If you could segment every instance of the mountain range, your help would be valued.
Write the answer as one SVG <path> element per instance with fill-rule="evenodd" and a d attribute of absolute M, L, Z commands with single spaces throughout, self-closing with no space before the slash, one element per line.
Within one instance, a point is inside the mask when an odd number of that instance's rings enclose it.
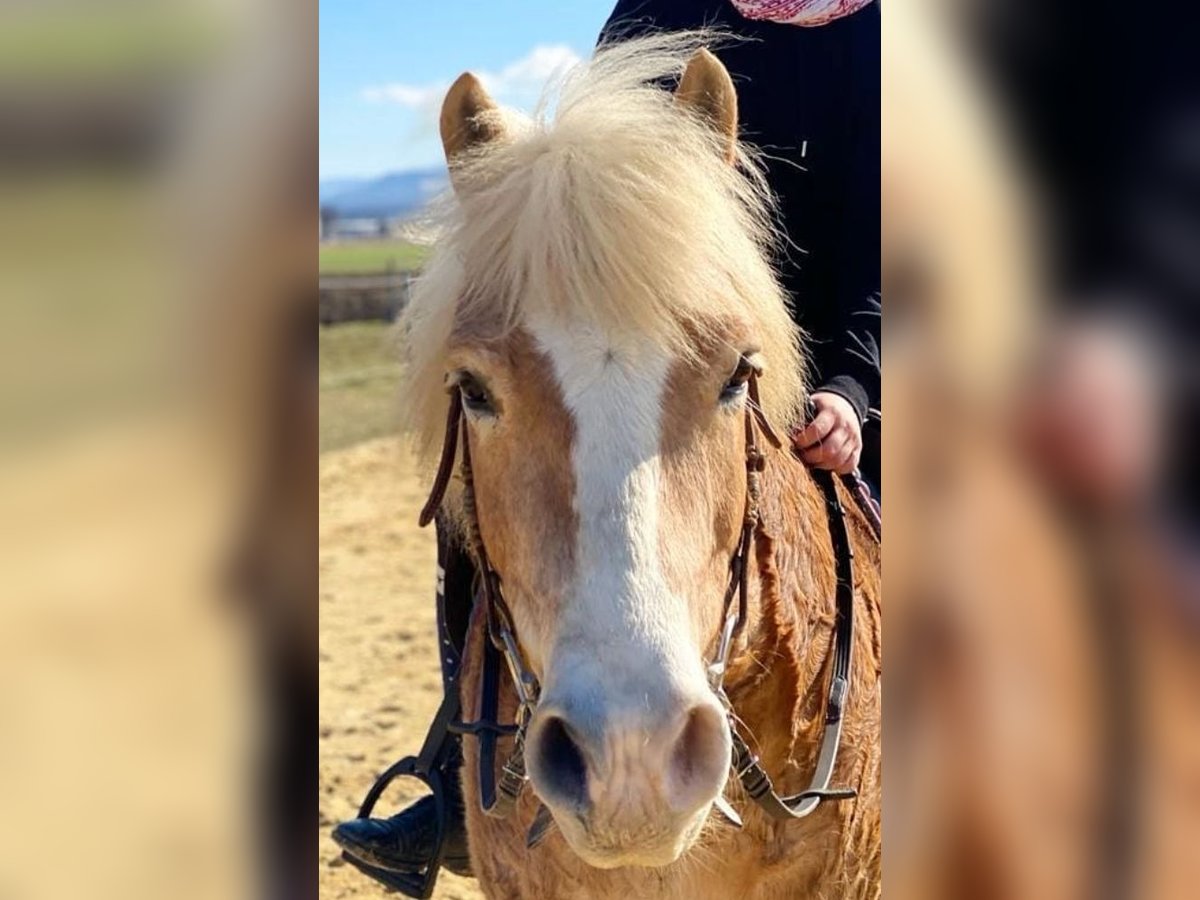
<path fill-rule="evenodd" d="M 420 210 L 429 201 L 448 187 L 448 180 L 444 166 L 430 169 L 388 173 L 375 178 L 353 179 L 327 179 L 319 182 L 319 202 L 322 208 L 331 210 L 338 218 L 381 218 L 392 219 L 409 217 Z"/>

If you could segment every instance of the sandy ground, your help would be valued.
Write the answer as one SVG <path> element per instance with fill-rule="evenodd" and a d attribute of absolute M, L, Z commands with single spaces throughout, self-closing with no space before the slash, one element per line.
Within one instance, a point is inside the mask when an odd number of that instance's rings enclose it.
<path fill-rule="evenodd" d="M 319 896 L 324 899 L 383 896 L 385 889 L 342 861 L 328 833 L 337 822 L 354 815 L 360 800 L 378 774 L 398 758 L 417 751 L 442 693 L 436 653 L 433 595 L 435 552 L 432 530 L 420 531 L 415 523 L 428 486 L 415 474 L 412 462 L 396 439 L 384 438 L 320 456 L 320 569 Z M 483 896 L 473 881 L 442 871 L 435 896 L 444 900 L 475 900 Z M 421 785 L 412 781 L 394 784 L 377 808 L 379 812 L 397 811 L 420 793 Z"/>

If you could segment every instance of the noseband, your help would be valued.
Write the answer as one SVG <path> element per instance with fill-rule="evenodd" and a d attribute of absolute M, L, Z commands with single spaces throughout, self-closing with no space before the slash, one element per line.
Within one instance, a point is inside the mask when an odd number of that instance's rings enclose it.
<path fill-rule="evenodd" d="M 753 751 L 739 732 L 732 704 L 724 689 L 730 653 L 748 620 L 750 554 L 762 531 L 760 478 L 766 462 L 757 440 L 760 432 L 775 449 L 783 444 L 763 413 L 758 390 L 759 369 L 751 372 L 744 418 L 746 502 L 738 543 L 730 562 L 730 580 L 723 599 L 723 614 L 715 653 L 707 668 L 709 685 L 727 710 L 733 746 L 731 764 L 748 796 L 773 818 L 783 820 L 806 817 L 824 801 L 855 797 L 853 789 L 829 789 L 841 736 L 842 714 L 849 686 L 853 624 L 853 555 L 842 506 L 831 473 L 812 470 L 825 498 L 836 559 L 836 617 L 832 671 L 825 710 L 823 740 L 810 788 L 793 796 L 780 796 Z M 430 495 L 418 518 L 421 527 L 430 523 L 441 506 L 461 443 L 462 515 L 467 547 L 475 562 L 479 579 L 476 601 L 486 622 L 489 644 L 485 651 L 479 718 L 473 722 L 451 721 L 448 731 L 480 737 L 480 805 L 486 814 L 500 818 L 511 812 L 527 781 L 524 758 L 525 733 L 539 698 L 540 684 L 523 657 L 511 612 L 503 596 L 500 577 L 492 565 L 480 530 L 474 483 L 469 429 L 462 415 L 462 394 L 455 388 L 451 396 L 441 458 Z M 504 659 L 519 700 L 514 724 L 506 725 L 497 722 L 497 655 Z M 493 773 L 496 736 L 511 735 L 515 741 L 497 783 Z M 528 835 L 531 847 L 545 835 L 552 820 L 542 807 Z M 740 818 L 721 797 L 717 804 L 724 816 L 740 826 Z"/>

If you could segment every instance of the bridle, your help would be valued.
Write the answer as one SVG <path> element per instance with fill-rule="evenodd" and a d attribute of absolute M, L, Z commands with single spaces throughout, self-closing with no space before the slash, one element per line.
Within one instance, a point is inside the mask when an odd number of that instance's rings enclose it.
<path fill-rule="evenodd" d="M 738 730 L 732 704 L 724 688 L 730 653 L 748 620 L 750 558 L 762 530 L 760 479 L 766 461 L 757 441 L 760 432 L 776 450 L 783 444 L 762 410 L 758 388 L 759 368 L 750 372 L 744 416 L 746 497 L 745 510 L 737 546 L 731 557 L 729 582 L 723 600 L 723 614 L 714 655 L 707 667 L 709 685 L 727 711 L 733 743 L 732 766 L 748 796 L 774 819 L 791 819 L 807 817 L 823 801 L 855 797 L 853 789 L 829 789 L 840 742 L 843 710 L 849 686 L 853 624 L 853 557 L 842 506 L 830 473 L 814 472 L 826 498 L 837 563 L 837 619 L 834 636 L 833 669 L 827 698 L 822 746 L 810 788 L 793 796 L 779 796 L 758 758 Z M 482 790 L 481 803 L 486 814 L 501 817 L 511 812 L 527 780 L 524 761 L 525 731 L 538 701 L 540 683 L 523 658 L 511 612 L 503 596 L 500 578 L 491 562 L 480 530 L 474 483 L 469 427 L 462 415 L 462 395 L 456 388 L 452 393 L 440 462 L 431 492 L 418 520 L 423 527 L 432 521 L 442 503 L 461 441 L 462 517 L 466 543 L 480 573 L 478 598 L 492 649 L 503 657 L 519 700 L 514 726 L 502 727 L 482 716 L 476 723 L 455 723 L 454 731 L 476 735 L 484 731 L 514 735 L 514 747 L 503 766 L 496 792 Z M 740 825 L 740 819 L 727 803 L 719 804 L 723 815 Z M 545 833 L 530 833 L 531 845 Z M 490 772 L 482 785 L 491 784 Z"/>
<path fill-rule="evenodd" d="M 524 756 L 525 733 L 538 703 L 541 685 L 523 657 L 511 611 L 504 597 L 500 577 L 492 564 L 480 529 L 468 424 L 464 421 L 462 392 L 456 386 L 451 392 L 441 456 L 429 496 L 419 516 L 419 524 L 426 527 L 441 509 L 456 460 L 460 460 L 464 537 L 477 572 L 474 612 L 483 615 L 488 639 L 484 644 L 477 717 L 473 722 L 461 721 L 457 669 L 445 676 L 445 696 L 419 754 L 396 763 L 379 777 L 359 809 L 359 817 L 368 817 L 386 785 L 403 774 L 425 780 L 436 798 L 439 826 L 433 858 L 423 874 L 409 875 L 381 870 L 344 853 L 346 859 L 376 879 L 412 897 L 430 897 L 440 863 L 446 813 L 440 769 L 449 761 L 447 734 L 471 735 L 479 740 L 478 771 L 481 810 L 489 816 L 503 818 L 512 812 L 528 781 Z M 758 758 L 739 731 L 737 718 L 724 686 L 731 652 L 748 620 L 750 559 L 758 540 L 763 539 L 760 483 L 766 460 L 759 446 L 759 432 L 777 450 L 783 444 L 762 410 L 757 384 L 762 372 L 756 366 L 749 375 L 744 416 L 746 501 L 738 542 L 730 560 L 730 574 L 715 651 L 706 668 L 709 686 L 726 710 L 732 741 L 731 766 L 747 795 L 772 819 L 783 820 L 805 818 L 823 802 L 854 798 L 854 789 L 830 789 L 842 733 L 842 715 L 849 688 L 853 627 L 853 554 L 841 501 L 831 472 L 811 470 L 825 498 L 836 562 L 836 617 L 832 653 L 832 670 L 826 699 L 822 742 L 810 787 L 796 795 L 780 796 Z M 504 660 L 519 704 L 512 723 L 499 722 L 500 659 Z M 549 831 L 553 818 L 542 804 L 527 835 L 527 847 L 536 846 Z M 863 485 L 851 476 L 845 476 L 846 485 L 859 502 L 878 539 L 880 522 L 862 497 Z M 513 746 L 496 779 L 496 743 L 499 736 L 512 736 Z M 722 796 L 714 806 L 729 821 L 740 828 L 741 818 Z"/>
<path fill-rule="evenodd" d="M 741 538 L 731 562 L 731 582 L 725 597 L 723 618 L 716 655 L 708 667 L 709 683 L 727 711 L 733 748 L 731 765 L 747 795 L 771 818 L 782 820 L 805 818 L 825 801 L 855 798 L 855 789 L 830 789 L 841 737 L 843 708 L 848 695 L 853 631 L 853 551 L 846 526 L 845 514 L 831 473 L 820 470 L 811 471 L 825 498 L 836 562 L 836 620 L 834 633 L 833 670 L 827 695 L 822 744 L 809 788 L 792 796 L 780 796 L 758 758 L 739 731 L 733 706 L 724 689 L 729 653 L 748 618 L 749 555 L 755 540 L 762 536 L 761 495 L 760 479 L 766 460 L 758 446 L 755 426 L 776 450 L 783 444 L 764 414 L 757 389 L 761 368 L 751 370 L 744 421 L 747 495 Z M 721 812 L 740 826 L 740 820 L 724 805 Z"/>
<path fill-rule="evenodd" d="M 492 564 L 480 531 L 475 493 L 469 429 L 462 415 L 462 395 L 457 387 L 452 390 L 442 454 L 432 490 L 419 516 L 418 524 L 423 528 L 433 520 L 442 503 L 452 472 L 458 441 L 462 444 L 460 474 L 463 485 L 463 519 L 467 548 L 474 560 L 479 580 L 477 599 L 484 617 L 490 646 L 485 656 L 485 683 L 479 719 L 475 723 L 454 722 L 449 730 L 462 734 L 487 735 L 492 739 L 485 743 L 481 755 L 481 804 L 484 812 L 495 817 L 504 817 L 514 808 L 527 780 L 524 761 L 525 732 L 540 695 L 540 682 L 526 664 L 516 637 L 512 614 L 503 596 L 499 576 Z M 515 726 L 505 727 L 496 722 L 495 653 L 502 655 L 518 698 Z M 495 735 L 512 734 L 515 745 L 502 768 L 499 784 L 492 788 Z M 483 773 L 485 756 L 487 773 Z"/>

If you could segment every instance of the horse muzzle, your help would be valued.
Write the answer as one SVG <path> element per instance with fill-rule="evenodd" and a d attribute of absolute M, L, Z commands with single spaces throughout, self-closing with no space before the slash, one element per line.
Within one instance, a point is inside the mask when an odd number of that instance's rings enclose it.
<path fill-rule="evenodd" d="M 639 703 L 615 705 L 590 692 L 572 697 L 544 698 L 530 726 L 526 747 L 529 774 L 537 794 L 549 808 L 568 843 L 586 863 L 604 868 L 626 865 L 660 866 L 671 863 L 692 843 L 713 801 L 722 793 L 730 766 L 731 738 L 724 711 L 710 691 L 685 697 L 676 694 L 663 703 L 650 703 L 651 694 L 638 692 Z"/>

